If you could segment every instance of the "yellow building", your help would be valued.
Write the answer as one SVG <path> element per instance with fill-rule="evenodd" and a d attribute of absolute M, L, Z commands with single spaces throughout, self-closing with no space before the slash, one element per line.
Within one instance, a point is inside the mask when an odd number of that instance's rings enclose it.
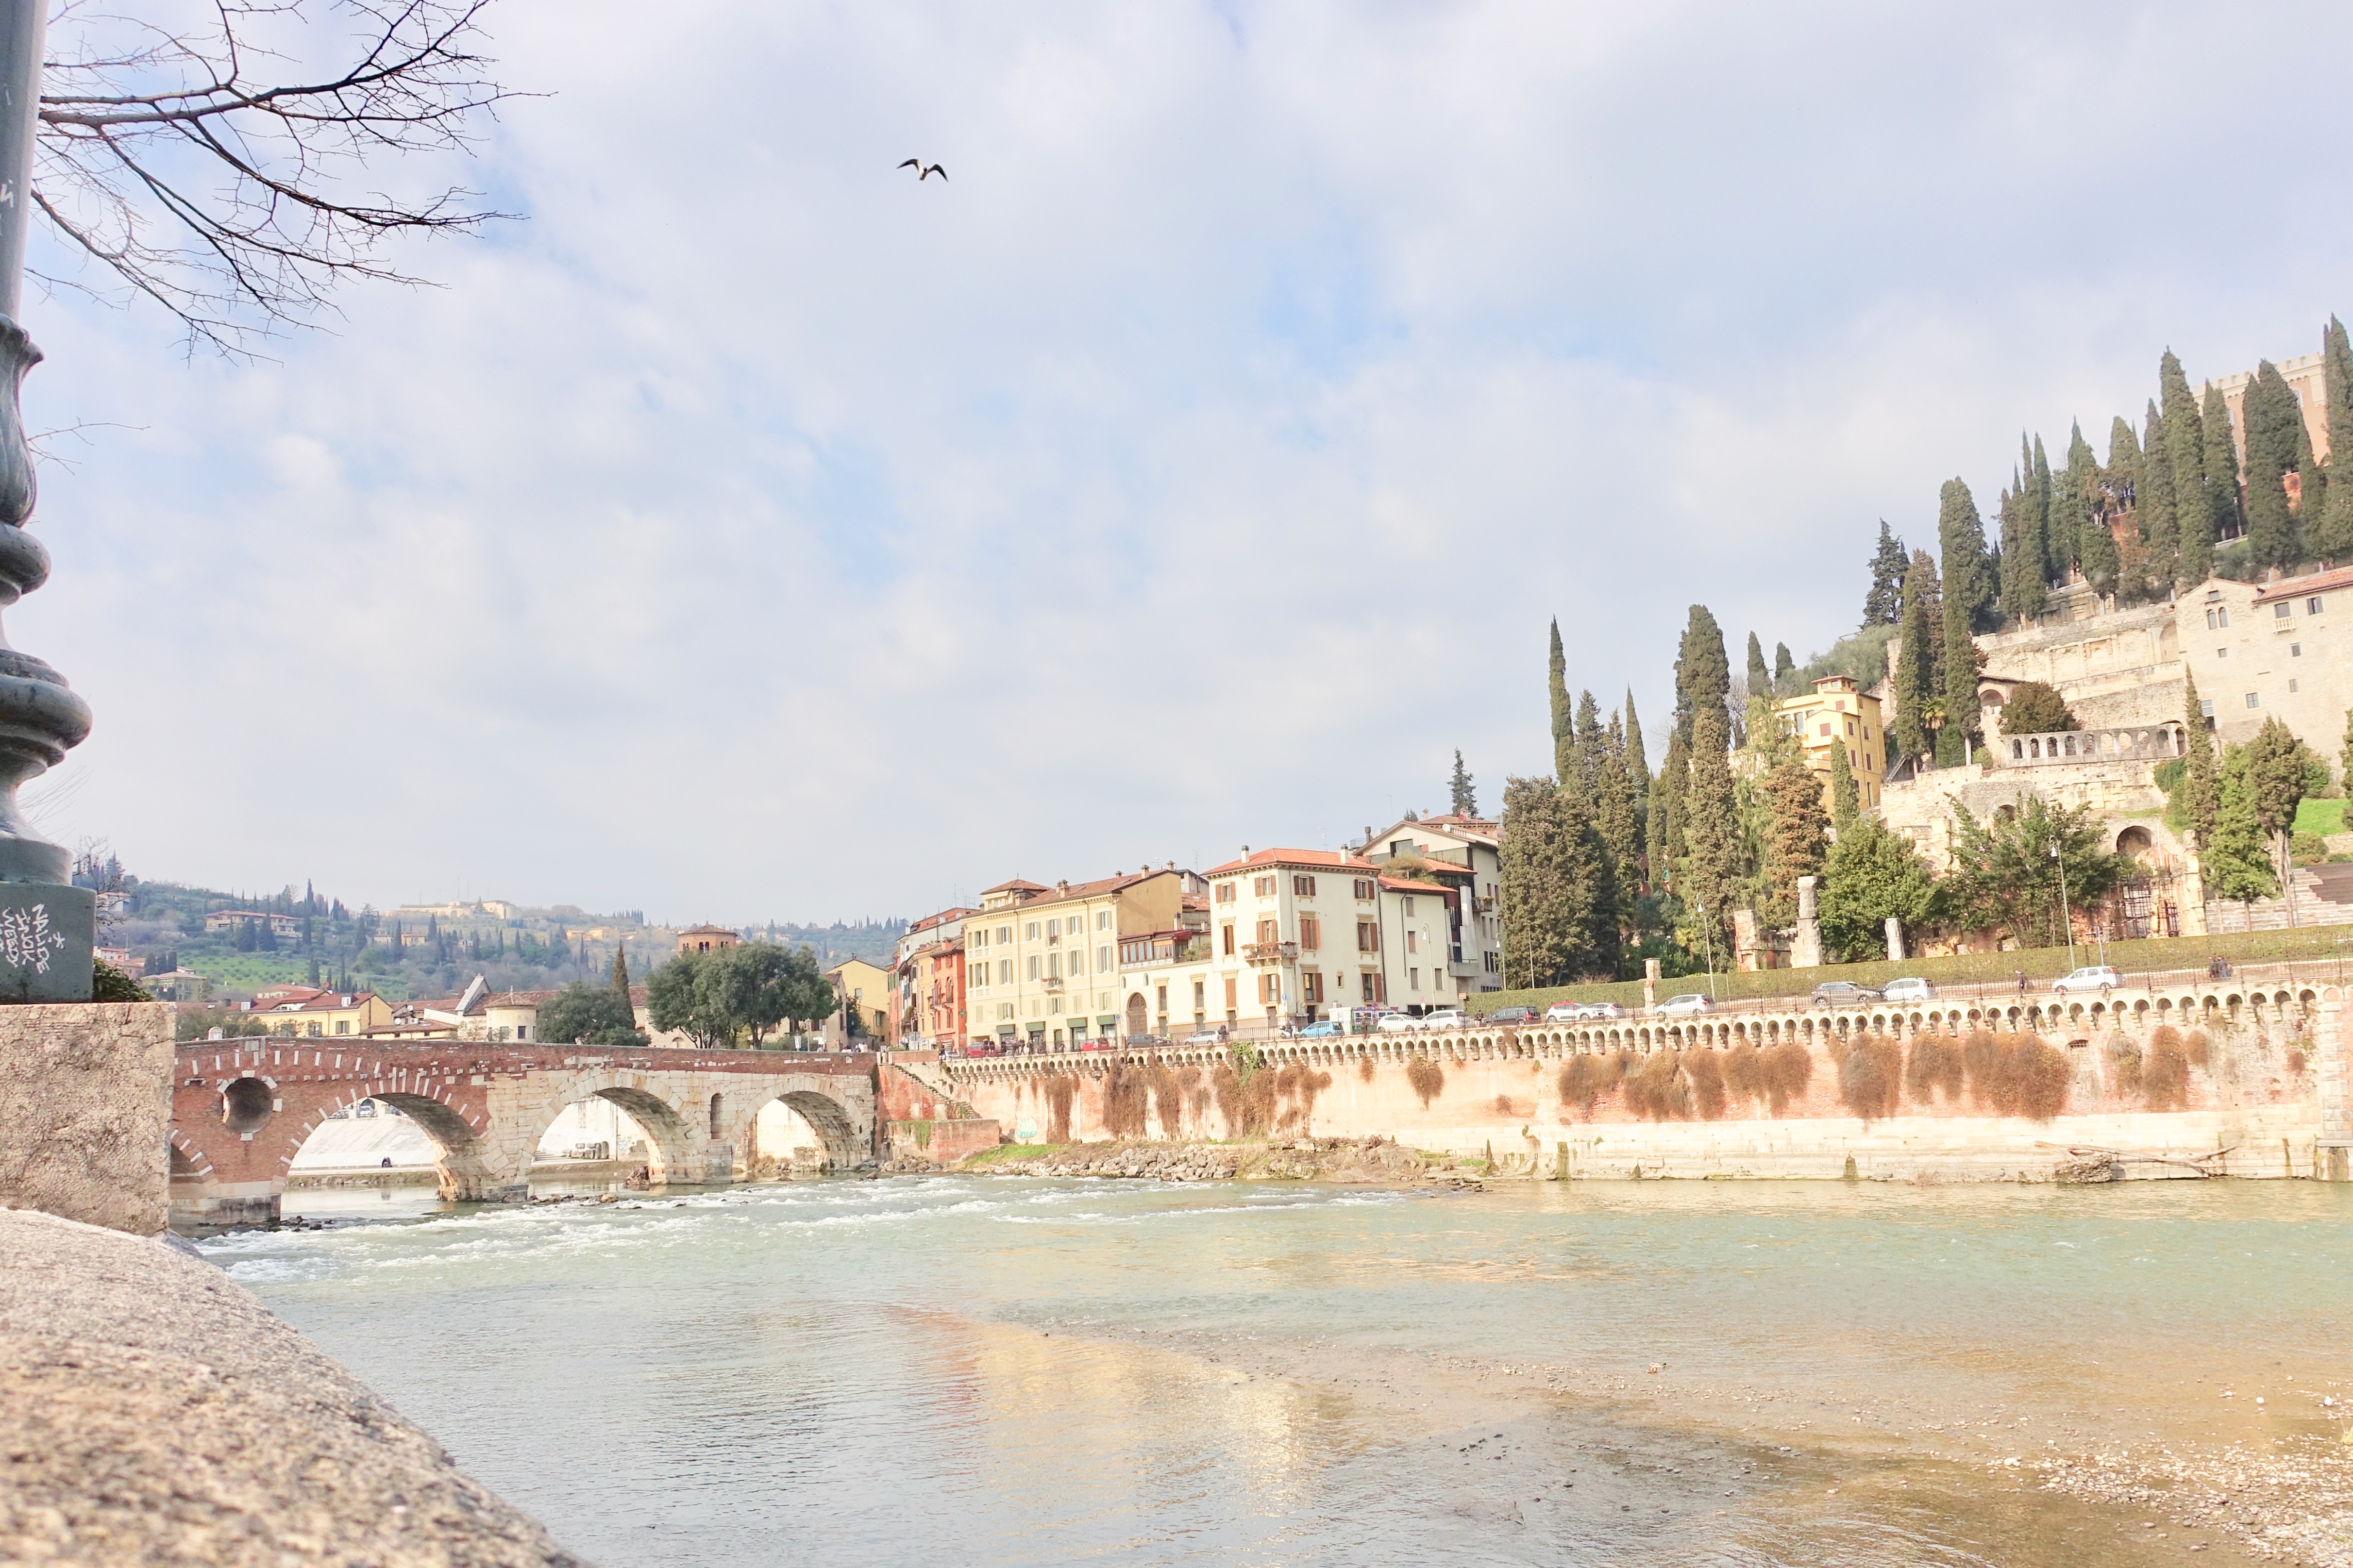
<path fill-rule="evenodd" d="M 967 1028 L 969 1039 L 1041 1049 L 1115 1038 L 1121 1028 L 1127 959 L 1140 952 L 1187 951 L 1205 921 L 1206 886 L 1196 873 L 1169 865 L 1081 883 L 1061 881 L 1050 888 L 1018 879 L 983 891 L 981 910 L 965 919 Z"/>
<path fill-rule="evenodd" d="M 823 972 L 833 984 L 838 1001 L 856 1007 L 860 1030 L 875 1039 L 887 1037 L 892 986 L 891 971 L 861 958 L 850 958 Z"/>
<path fill-rule="evenodd" d="M 1821 778 L 1825 805 L 1829 805 L 1833 752 L 1843 748 L 1856 781 L 1858 806 L 1865 810 L 1877 806 L 1887 763 L 1888 748 L 1878 700 L 1862 691 L 1852 678 L 1835 674 L 1814 681 L 1812 694 L 1779 700 L 1774 709 L 1784 731 L 1800 739 L 1809 766 Z"/>
<path fill-rule="evenodd" d="M 392 1023 L 393 1010 L 389 1003 L 374 992 L 332 993 L 304 986 L 273 986 L 259 994 L 251 1010 L 254 1016 L 267 1022 L 272 1034 L 304 1038 L 357 1036 Z"/>

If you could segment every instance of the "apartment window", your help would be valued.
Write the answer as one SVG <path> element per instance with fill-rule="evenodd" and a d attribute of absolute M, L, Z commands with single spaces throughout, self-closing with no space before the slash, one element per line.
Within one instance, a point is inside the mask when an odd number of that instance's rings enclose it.
<path fill-rule="evenodd" d="M 1109 973 L 1112 967 L 1111 947 L 1107 945 L 1098 947 L 1097 973 Z"/>
<path fill-rule="evenodd" d="M 1105 910 L 1097 912 L 1095 929 L 1100 931 L 1110 931 L 1112 927 L 1112 911 Z"/>
<path fill-rule="evenodd" d="M 1819 727 L 1819 734 L 1822 737 L 1830 737 L 1832 732 L 1832 725 L 1827 721 L 1822 721 Z"/>
<path fill-rule="evenodd" d="M 1235 926 L 1229 922 L 1221 926 L 1222 941 L 1222 952 L 1224 955 L 1230 956 L 1235 952 Z"/>
<path fill-rule="evenodd" d="M 1039 935 L 1039 923 L 1034 921 L 1027 922 L 1025 935 L 1027 940 L 1036 941 Z"/>
<path fill-rule="evenodd" d="M 1254 892 L 1256 896 L 1262 898 L 1275 897 L 1277 890 L 1278 878 L 1271 875 L 1254 878 Z"/>
<path fill-rule="evenodd" d="M 1206 1008 L 1206 982 L 1197 979 L 1193 984 L 1193 1007 L 1197 1015 Z"/>
<path fill-rule="evenodd" d="M 1218 885 L 1216 894 L 1216 902 L 1229 903 L 1235 900 L 1235 883 L 1224 880 Z"/>
<path fill-rule="evenodd" d="M 1165 984 L 1156 986 L 1156 1010 L 1158 1015 L 1165 1017 L 1168 1010 L 1167 1003 L 1168 988 Z"/>
<path fill-rule="evenodd" d="M 1269 918 L 1261 920 L 1257 922 L 1256 932 L 1256 941 L 1261 943 L 1271 943 L 1279 941 L 1279 928 L 1277 920 Z"/>
<path fill-rule="evenodd" d="M 2229 650 L 2227 647 L 2217 647 L 2215 657 L 2219 659 L 2227 658 Z"/>
<path fill-rule="evenodd" d="M 1026 976 L 1028 980 L 1035 981 L 1040 978 L 1040 961 L 1038 955 L 1033 954 L 1028 957 L 1026 964 Z"/>
<path fill-rule="evenodd" d="M 1419 970 L 1418 966 L 1409 968 L 1409 988 L 1415 991 L 1419 991 L 1421 987 Z"/>
<path fill-rule="evenodd" d="M 1415 899 L 1411 896 L 1405 896 L 1402 900 L 1402 911 L 1405 916 L 1411 917 L 1415 911 Z"/>
<path fill-rule="evenodd" d="M 2208 608 L 2206 616 L 2206 623 L 2210 630 L 2226 629 L 2229 625 L 2228 607 L 2217 605 Z"/>
<path fill-rule="evenodd" d="M 1046 955 L 1046 975 L 1050 978 L 1059 978 L 1061 974 L 1061 953 L 1056 952 Z"/>
<path fill-rule="evenodd" d="M 2322 613 L 2323 600 L 2319 595 L 2308 598 L 2306 602 L 2306 608 L 2307 616 L 2316 616 Z"/>
<path fill-rule="evenodd" d="M 1013 1016 L 1013 1005 L 1009 1003 L 1001 1003 L 997 1005 L 997 1016 L 999 1020 L 1010 1020 Z"/>
<path fill-rule="evenodd" d="M 347 1035 L 350 1031 L 350 1020 L 337 1020 L 334 1033 L 338 1035 Z"/>
<path fill-rule="evenodd" d="M 1860 765 L 1858 755 L 1854 749 L 1849 747 L 1850 766 L 1854 767 Z"/>
<path fill-rule="evenodd" d="M 1863 726 L 1862 732 L 1862 737 L 1866 741 L 1871 740 L 1871 732 L 1867 724 Z"/>
<path fill-rule="evenodd" d="M 1280 996 L 1279 985 L 1280 976 L 1276 972 L 1269 971 L 1261 974 L 1258 988 L 1260 1005 L 1270 1006 L 1279 1004 Z"/>
<path fill-rule="evenodd" d="M 1851 719 L 1846 721 L 1846 735 L 1851 738 L 1856 734 L 1856 721 Z"/>
<path fill-rule="evenodd" d="M 1302 915 L 1299 921 L 1299 943 L 1303 952 L 1320 950 L 1320 921 L 1314 916 Z"/>
<path fill-rule="evenodd" d="M 1308 1005 L 1320 1005 L 1324 998 L 1322 977 L 1316 971 L 1303 972 L 1301 978 L 1301 994 L 1303 1003 Z"/>
<path fill-rule="evenodd" d="M 2291 658 L 2301 658 L 2301 647 L 2300 644 L 2291 644 L 2290 654 Z"/>
<path fill-rule="evenodd" d="M 2211 721 L 2215 717 L 2215 707 L 2212 700 L 2200 700 L 2200 707 L 2201 718 Z"/>
<path fill-rule="evenodd" d="M 2245 707 L 2251 710 L 2258 709 L 2260 705 L 2258 694 L 2253 691 L 2245 693 Z"/>
<path fill-rule="evenodd" d="M 1230 1017 L 1238 1005 L 1238 983 L 1235 978 L 1229 977 L 1224 981 L 1224 1005 Z"/>
<path fill-rule="evenodd" d="M 1293 878 L 1294 896 L 1312 897 L 1315 892 L 1315 879 L 1311 876 L 1299 875 Z"/>
<path fill-rule="evenodd" d="M 2288 683 L 2288 689 L 2291 694 L 2296 694 L 2300 689 L 2300 684 L 2298 679 L 2291 679 Z"/>
<path fill-rule="evenodd" d="M 995 941 L 999 944 L 1010 943 L 1012 938 L 1012 930 L 1010 926 L 997 928 Z"/>
<path fill-rule="evenodd" d="M 321 1023 L 313 1021 L 307 1024 L 306 1033 L 309 1037 L 321 1037 L 323 1033 L 323 1028 Z"/>
<path fill-rule="evenodd" d="M 1417 930 L 1408 929 L 1405 933 L 1405 952 L 1410 955 L 1419 952 L 1418 940 L 1419 933 Z"/>
<path fill-rule="evenodd" d="M 1367 879 L 1356 879 L 1353 885 L 1355 898 L 1361 901 L 1371 901 L 1375 897 L 1375 886 L 1372 880 Z"/>
<path fill-rule="evenodd" d="M 1369 1005 L 1376 1001 L 1376 976 L 1368 972 L 1360 975 L 1362 1001 Z"/>
<path fill-rule="evenodd" d="M 2294 607 L 2292 602 L 2281 601 L 2274 604 L 2274 619 L 2286 620 L 2292 616 Z"/>
<path fill-rule="evenodd" d="M 988 933 L 985 928 L 978 928 L 974 931 L 973 946 L 983 946 L 987 945 Z"/>
<path fill-rule="evenodd" d="M 997 984 L 1011 984 L 1013 977 L 1013 962 L 1009 959 L 997 961 Z"/>
<path fill-rule="evenodd" d="M 1356 924 L 1358 950 L 1365 952 L 1376 952 L 1378 947 L 1378 927 L 1376 922 L 1360 921 Z"/>

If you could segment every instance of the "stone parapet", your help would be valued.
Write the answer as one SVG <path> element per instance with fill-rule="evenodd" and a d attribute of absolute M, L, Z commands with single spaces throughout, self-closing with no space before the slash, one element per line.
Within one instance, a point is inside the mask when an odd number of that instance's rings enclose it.
<path fill-rule="evenodd" d="M 174 1008 L 163 1003 L 81 1003 L 0 1006 L 0 1208 L 34 1210 L 136 1235 L 159 1234 L 166 1225 Z"/>
<path fill-rule="evenodd" d="M 68 1564 L 351 1563 L 400 1568 L 578 1568 L 541 1526 L 455 1468 L 439 1446 L 211 1265 L 176 1253 L 164 1243 L 33 1214 L 0 1214 L 0 1451 L 8 1455 L 6 1486 L 0 1489 L 0 1562 Z"/>

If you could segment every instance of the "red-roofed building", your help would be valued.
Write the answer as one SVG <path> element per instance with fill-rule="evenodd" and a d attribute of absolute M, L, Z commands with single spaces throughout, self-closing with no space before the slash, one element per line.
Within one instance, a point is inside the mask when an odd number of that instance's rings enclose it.
<path fill-rule="evenodd" d="M 1496 822 L 1459 815 L 1405 819 L 1379 833 L 1366 832 L 1365 858 L 1384 866 L 1396 859 L 1419 863 L 1430 877 L 1460 893 L 1454 903 L 1456 923 L 1449 937 L 1448 972 L 1470 992 L 1504 989 L 1500 903 L 1500 826 Z"/>
<path fill-rule="evenodd" d="M 966 999 L 965 1040 L 1049 1049 L 1113 1038 L 1125 1031 L 1120 950 L 1130 938 L 1199 928 L 1200 913 L 1186 908 L 1207 890 L 1201 878 L 1171 863 L 1089 881 L 1046 886 L 1018 879 L 983 891 L 981 910 L 963 919 Z"/>
<path fill-rule="evenodd" d="M 960 1047 L 966 1039 L 967 1007 L 965 968 L 965 921 L 979 910 L 957 906 L 912 922 L 898 944 L 894 956 L 889 1038 L 900 1046 L 920 1049 Z"/>
<path fill-rule="evenodd" d="M 362 1035 L 392 1020 L 392 1005 L 374 992 L 333 993 L 303 986 L 272 986 L 258 994 L 250 1012 L 268 1025 L 272 1034 L 298 1037 L 329 1037 Z"/>

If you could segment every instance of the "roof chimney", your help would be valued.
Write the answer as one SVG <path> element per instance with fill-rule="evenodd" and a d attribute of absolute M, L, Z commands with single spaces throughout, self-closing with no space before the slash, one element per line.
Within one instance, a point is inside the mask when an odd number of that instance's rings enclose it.
<path fill-rule="evenodd" d="M 1175 863 L 1172 859 L 1166 862 L 1166 869 L 1171 871 L 1176 869 Z"/>
<path fill-rule="evenodd" d="M 1250 853 L 1250 847 L 1246 843 L 1240 847 L 1241 855 L 1246 858 Z"/>

